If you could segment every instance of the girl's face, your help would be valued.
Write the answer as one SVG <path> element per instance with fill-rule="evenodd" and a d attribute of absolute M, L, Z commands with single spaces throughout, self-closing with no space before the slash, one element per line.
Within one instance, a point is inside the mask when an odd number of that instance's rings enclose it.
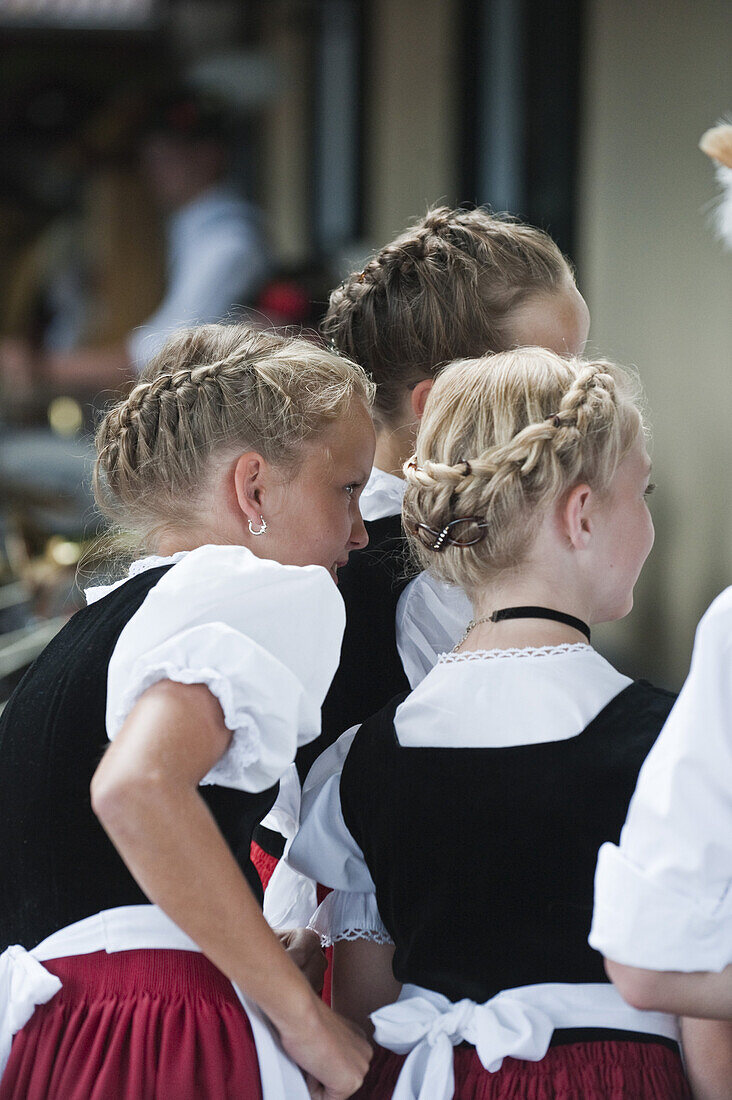
<path fill-rule="evenodd" d="M 633 606 L 633 589 L 654 541 L 654 529 L 648 505 L 648 496 L 653 487 L 649 485 L 651 466 L 643 434 L 640 430 L 635 442 L 620 464 L 607 493 L 598 504 L 594 519 L 595 560 L 592 568 L 597 579 L 596 593 L 598 601 L 593 618 L 596 622 L 613 621 L 626 615 Z"/>
<path fill-rule="evenodd" d="M 582 354 L 589 334 L 590 316 L 588 307 L 568 272 L 563 286 L 553 293 L 539 293 L 530 296 L 512 312 L 510 330 L 513 346 L 517 347 L 532 346 L 546 348 L 562 356 L 578 356 Z"/>
<path fill-rule="evenodd" d="M 370 413 L 362 402 L 357 401 L 346 416 L 335 422 L 322 434 L 304 446 L 302 460 L 293 477 L 268 489 L 262 499 L 262 511 L 268 526 L 266 534 L 247 543 L 254 552 L 289 565 L 320 565 L 327 569 L 337 584 L 337 568 L 346 564 L 350 551 L 364 547 L 368 540 L 359 508 L 360 494 L 371 472 L 375 443 L 375 433 Z"/>

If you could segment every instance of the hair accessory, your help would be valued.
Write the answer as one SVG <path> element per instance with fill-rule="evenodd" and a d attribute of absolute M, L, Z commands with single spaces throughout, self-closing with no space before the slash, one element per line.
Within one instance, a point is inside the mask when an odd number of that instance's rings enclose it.
<path fill-rule="evenodd" d="M 468 476 L 472 474 L 472 469 L 471 465 L 469 461 L 465 460 L 463 463 L 464 468 L 463 472 L 463 476 Z"/>
<path fill-rule="evenodd" d="M 470 632 L 480 624 L 488 622 L 497 622 L 522 618 L 544 619 L 558 622 L 569 626 L 583 634 L 587 639 L 587 643 L 591 642 L 591 634 L 589 625 L 575 616 L 552 609 L 539 606 L 517 606 L 494 611 L 489 615 L 479 619 L 470 621 L 463 636 L 454 648 L 457 649 L 467 638 Z"/>
<path fill-rule="evenodd" d="M 259 529 L 255 529 L 253 525 L 251 520 L 248 521 L 248 527 L 251 534 L 255 536 L 261 536 L 266 532 L 267 528 L 267 524 L 262 515 L 260 513 L 260 525 Z"/>
<path fill-rule="evenodd" d="M 546 418 L 552 421 L 554 427 L 558 428 L 562 426 L 561 421 L 559 414 L 553 414 Z"/>
<path fill-rule="evenodd" d="M 442 551 L 446 545 L 462 548 L 478 544 L 485 536 L 485 531 L 490 525 L 480 521 L 479 517 L 465 517 L 450 522 L 439 531 L 421 523 L 415 524 L 413 528 L 414 534 L 426 548 L 436 552 Z M 472 531 L 463 525 L 473 525 Z M 460 528 L 462 524 L 463 528 L 462 538 Z"/>

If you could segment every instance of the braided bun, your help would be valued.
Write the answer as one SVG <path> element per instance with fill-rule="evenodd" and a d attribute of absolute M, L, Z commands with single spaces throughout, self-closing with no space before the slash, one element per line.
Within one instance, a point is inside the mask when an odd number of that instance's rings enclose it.
<path fill-rule="evenodd" d="M 225 460 L 246 449 L 256 450 L 270 463 L 284 467 L 295 465 L 301 445 L 323 432 L 357 398 L 370 405 L 374 389 L 362 369 L 304 339 L 291 339 L 237 325 L 208 325 L 176 333 L 149 364 L 126 398 L 110 409 L 97 430 L 94 484 L 98 506 L 112 522 L 137 535 L 143 546 L 157 529 L 170 525 L 195 525 L 204 507 L 214 454 Z"/>
<path fill-rule="evenodd" d="M 429 397 L 413 458 L 404 468 L 407 485 L 404 503 L 405 527 L 419 564 L 441 579 L 471 591 L 502 570 L 515 567 L 523 561 L 546 511 L 572 486 L 585 482 L 598 492 L 606 491 L 619 463 L 642 427 L 637 380 L 625 370 L 605 360 L 565 359 L 541 348 L 525 348 L 475 360 L 461 360 L 442 371 Z M 471 517 L 483 523 L 480 543 L 460 548 L 444 542 L 439 553 L 432 552 L 415 533 L 418 524 L 437 532 L 456 520 Z"/>
<path fill-rule="evenodd" d="M 353 273 L 332 294 L 322 328 L 323 336 L 342 353 L 365 368 L 377 384 L 375 415 L 382 427 L 398 420 L 406 387 L 431 376 L 445 363 L 511 347 L 511 311 L 531 294 L 556 292 L 572 276 L 567 262 L 552 239 L 539 230 L 481 209 L 465 210 L 442 207 L 431 208 L 423 219 L 378 252 L 360 272 Z"/>

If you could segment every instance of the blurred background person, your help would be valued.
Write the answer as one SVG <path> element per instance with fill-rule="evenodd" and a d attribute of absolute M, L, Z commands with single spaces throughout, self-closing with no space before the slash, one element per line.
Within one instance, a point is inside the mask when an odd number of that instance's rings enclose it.
<path fill-rule="evenodd" d="M 52 388 L 86 390 L 116 387 L 143 368 L 171 332 L 188 325 L 224 320 L 254 302 L 271 266 L 258 210 L 239 196 L 228 180 L 231 121 L 222 100 L 194 89 L 179 86 L 154 103 L 140 143 L 141 174 L 165 219 L 165 287 L 163 298 L 152 314 L 122 340 L 106 347 L 67 347 L 70 333 L 80 334 L 81 319 L 88 308 L 84 293 L 82 269 L 71 242 L 65 251 L 66 263 L 52 283 L 55 310 L 38 353 L 17 339 L 3 347 L 0 365 L 16 383 L 28 387 L 35 378 Z"/>

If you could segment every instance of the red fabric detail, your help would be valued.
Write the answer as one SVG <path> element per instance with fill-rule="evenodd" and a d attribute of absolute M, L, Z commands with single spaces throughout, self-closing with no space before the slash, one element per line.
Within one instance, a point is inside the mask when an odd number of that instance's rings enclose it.
<path fill-rule="evenodd" d="M 250 858 L 258 874 L 261 881 L 263 890 L 265 890 L 279 861 L 277 858 L 264 851 L 256 842 L 252 841 L 250 849 Z"/>
<path fill-rule="evenodd" d="M 280 280 L 270 283 L 262 289 L 257 302 L 257 308 L 267 312 L 274 312 L 290 319 L 294 322 L 307 320 L 310 309 L 310 297 L 304 288 L 295 282 Z"/>
<path fill-rule="evenodd" d="M 691 1094 L 683 1072 L 680 1056 L 661 1044 L 620 1041 L 602 1041 L 551 1047 L 540 1063 L 506 1058 L 500 1070 L 492 1074 L 484 1069 L 473 1047 L 463 1046 L 455 1049 L 455 1085 L 454 1100 L 691 1100 Z M 386 1100 L 391 1096 L 405 1057 L 377 1047 L 365 1082 L 352 1100 Z"/>
<path fill-rule="evenodd" d="M 0 1100 L 201 1100 L 208 1097 L 218 1100 L 262 1100 L 258 1062 L 250 1024 L 229 980 L 200 953 L 172 950 L 134 950 L 109 954 L 101 952 L 44 962 L 46 968 L 61 979 L 64 987 L 45 1005 L 38 1007 L 28 1024 L 13 1040 L 8 1066 L 0 1084 Z"/>

